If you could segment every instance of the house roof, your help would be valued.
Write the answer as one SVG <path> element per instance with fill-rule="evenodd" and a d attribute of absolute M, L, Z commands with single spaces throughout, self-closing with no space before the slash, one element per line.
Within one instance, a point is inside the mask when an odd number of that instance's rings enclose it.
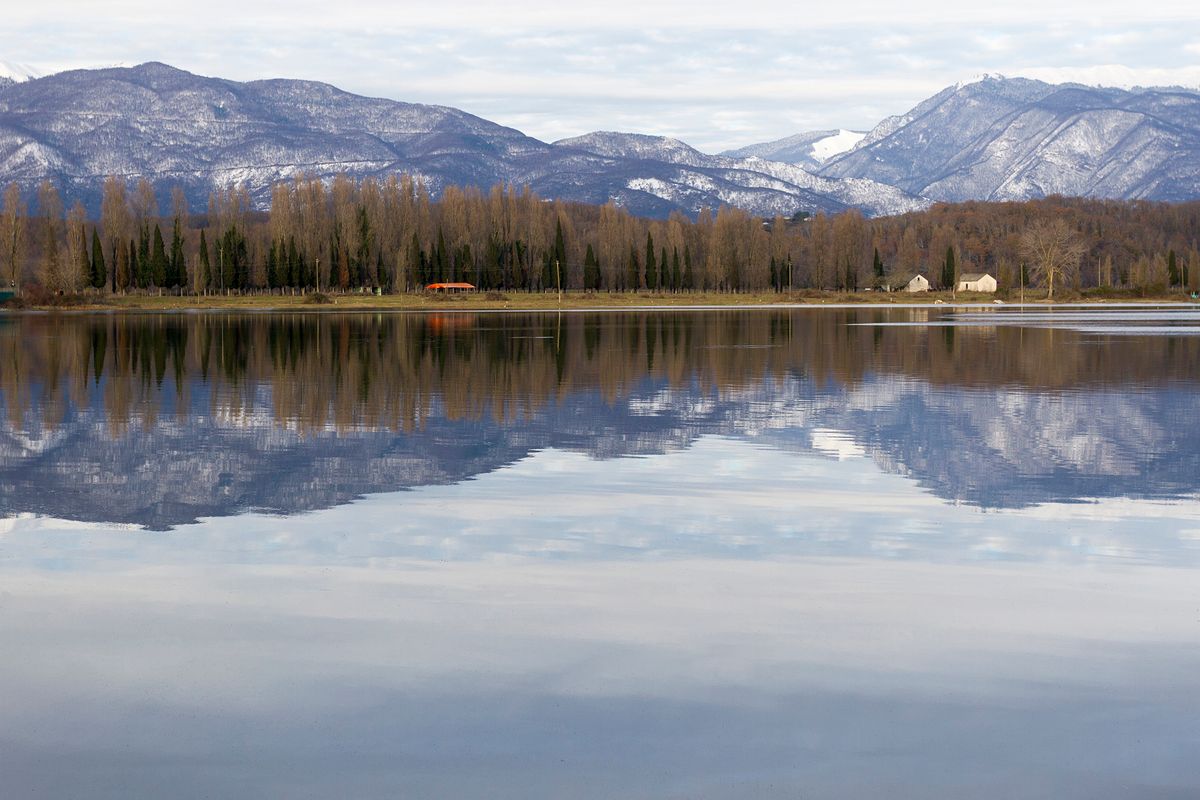
<path fill-rule="evenodd" d="M 880 283 L 885 283 L 894 286 L 899 286 L 906 285 L 918 277 L 925 277 L 919 273 L 894 273 L 881 279 Z"/>
<path fill-rule="evenodd" d="M 959 282 L 974 282 L 982 279 L 986 277 L 992 277 L 987 273 L 967 273 L 959 276 Z"/>
<path fill-rule="evenodd" d="M 442 282 L 438 283 L 427 284 L 426 289 L 473 289 L 477 288 L 473 284 L 462 282 Z"/>

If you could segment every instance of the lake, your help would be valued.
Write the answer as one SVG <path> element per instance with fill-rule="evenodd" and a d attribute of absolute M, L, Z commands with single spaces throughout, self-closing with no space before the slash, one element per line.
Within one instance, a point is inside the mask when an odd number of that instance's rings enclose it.
<path fill-rule="evenodd" d="M 923 307 L 585 313 L 328 313 L 37 314 L 0 316 L 0 795 L 27 798 L 1133 798 L 1197 798 L 1200 785 L 1200 311 L 1183 307 Z"/>

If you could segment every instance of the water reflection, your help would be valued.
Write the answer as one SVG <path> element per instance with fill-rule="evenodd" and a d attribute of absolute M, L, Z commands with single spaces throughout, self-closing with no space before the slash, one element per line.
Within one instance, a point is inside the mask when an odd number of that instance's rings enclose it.
<path fill-rule="evenodd" d="M 1197 388 L 1200 340 L 1190 336 L 1127 336 L 1041 327 L 979 326 L 976 312 L 961 327 L 912 324 L 955 320 L 934 310 L 866 310 L 497 315 L 164 315 L 26 316 L 0 329 L 0 391 L 7 420 L 0 429 L 0 514 L 36 513 L 52 517 L 169 527 L 204 517 L 262 510 L 284 514 L 338 505 L 364 494 L 457 482 L 499 469 L 548 447 L 601 459 L 674 452 L 714 434 L 790 452 L 819 454 L 834 459 L 865 456 L 885 471 L 909 477 L 941 499 L 993 509 L 1107 497 L 1174 498 L 1193 496 L 1200 484 L 1200 397 Z"/>
<path fill-rule="evenodd" d="M 227 315 L 22 317 L 0 326 L 0 511 L 0 795 L 43 798 L 754 798 L 1184 798 L 1200 792 L 1200 653 L 1196 646 L 1197 568 L 1200 564 L 1196 367 L 1200 339 L 969 323 L 931 309 L 530 316 Z"/>

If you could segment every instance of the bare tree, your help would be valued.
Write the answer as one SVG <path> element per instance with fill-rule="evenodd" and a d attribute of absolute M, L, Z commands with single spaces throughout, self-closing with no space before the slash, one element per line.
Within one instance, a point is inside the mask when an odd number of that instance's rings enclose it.
<path fill-rule="evenodd" d="M 91 278 L 86 231 L 87 212 L 81 202 L 76 201 L 67 217 L 65 233 L 68 256 L 66 267 L 63 272 L 64 280 L 63 290 L 74 293 L 89 283 Z"/>
<path fill-rule="evenodd" d="M 110 288 L 115 291 L 126 286 L 128 280 L 125 251 L 125 243 L 130 224 L 130 212 L 126 185 L 123 180 L 111 175 L 105 180 L 102 191 L 101 214 L 101 226 L 110 263 L 108 267 L 110 278 Z"/>
<path fill-rule="evenodd" d="M 41 283 L 52 290 L 63 291 L 68 290 L 66 273 L 69 267 L 64 265 L 59 243 L 59 231 L 63 219 L 62 202 L 57 189 L 51 181 L 45 179 L 38 188 L 38 208 L 41 221 L 42 247 L 42 258 L 40 264 L 40 273 Z"/>
<path fill-rule="evenodd" d="M 3 250 L 2 254 L 7 267 L 7 284 L 19 290 L 21 281 L 21 269 L 25 251 L 25 232 L 27 207 L 21 196 L 20 187 L 14 182 L 8 186 L 4 194 L 3 210 L 0 214 L 0 244 Z"/>
<path fill-rule="evenodd" d="M 1072 279 L 1078 270 L 1080 261 L 1087 249 L 1071 227 L 1061 218 L 1036 223 L 1022 234 L 1019 245 L 1021 256 L 1027 260 L 1031 276 L 1047 286 L 1047 299 L 1053 299 L 1055 281 L 1064 282 Z"/>

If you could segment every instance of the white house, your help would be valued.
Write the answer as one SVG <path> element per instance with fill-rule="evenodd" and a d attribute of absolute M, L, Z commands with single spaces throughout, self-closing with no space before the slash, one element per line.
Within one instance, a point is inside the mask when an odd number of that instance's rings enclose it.
<path fill-rule="evenodd" d="M 993 293 L 997 291 L 997 282 L 995 278 L 988 274 L 984 273 L 970 273 L 961 275 L 957 284 L 957 291 L 965 291 Z"/>
<path fill-rule="evenodd" d="M 903 290 L 910 293 L 927 292 L 930 290 L 930 285 L 928 280 L 923 276 L 918 274 L 905 284 Z"/>

